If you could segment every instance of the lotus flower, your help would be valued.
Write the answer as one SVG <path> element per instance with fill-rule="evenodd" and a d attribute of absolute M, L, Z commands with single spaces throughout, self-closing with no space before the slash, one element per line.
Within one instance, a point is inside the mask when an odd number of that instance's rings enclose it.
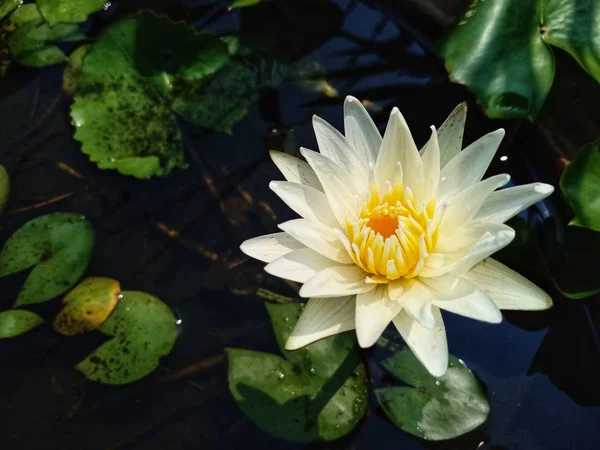
<path fill-rule="evenodd" d="M 391 322 L 424 366 L 435 376 L 444 375 L 448 364 L 447 339 L 440 309 L 485 322 L 497 323 L 502 321 L 500 309 L 521 310 L 543 310 L 553 305 L 550 297 L 531 282 L 489 256 L 509 244 L 515 236 L 515 231 L 503 223 L 529 206 L 551 194 L 553 186 L 537 183 L 497 190 L 509 182 L 509 175 L 502 174 L 482 179 L 504 135 L 503 129 L 487 134 L 461 151 L 466 105 L 459 105 L 437 131 L 433 126 L 431 136 L 422 149 L 418 150 L 405 120 L 397 108 L 392 110 L 383 139 L 361 102 L 348 96 L 344 105 L 345 136 L 316 115 L 313 122 L 320 153 L 303 148 L 299 151 L 307 162 L 280 152 L 271 152 L 272 159 L 288 181 L 272 181 L 269 186 L 289 207 L 302 217 L 278 225 L 282 232 L 247 240 L 241 246 L 243 253 L 269 264 L 264 268 L 269 274 L 302 283 L 299 295 L 309 299 L 297 324 L 286 343 L 286 349 L 293 350 L 338 333 L 355 329 L 359 345 L 364 348 L 372 346 Z"/>

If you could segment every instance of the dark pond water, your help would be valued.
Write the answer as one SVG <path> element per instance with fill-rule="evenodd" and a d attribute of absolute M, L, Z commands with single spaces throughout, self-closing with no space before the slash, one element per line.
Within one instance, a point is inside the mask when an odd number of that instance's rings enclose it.
<path fill-rule="evenodd" d="M 492 408 L 488 422 L 465 437 L 441 443 L 422 441 L 393 427 L 372 398 L 369 414 L 355 432 L 340 441 L 306 446 L 286 443 L 261 432 L 239 410 L 228 391 L 225 346 L 277 352 L 263 301 L 269 292 L 294 298 L 297 288 L 265 274 L 260 263 L 246 259 L 237 248 L 245 238 L 276 231 L 276 224 L 294 217 L 268 188 L 268 180 L 281 178 L 268 156 L 269 148 L 296 154 L 299 147 L 317 148 L 310 121 L 316 113 L 339 128 L 342 124 L 342 97 L 348 93 L 371 101 L 378 126 L 383 127 L 392 104 L 401 107 L 419 144 L 426 142 L 431 124 L 439 125 L 456 104 L 467 98 L 471 103 L 465 140 L 469 142 L 502 125 L 509 131 L 491 171 L 508 171 L 518 184 L 538 179 L 555 183 L 550 153 L 537 140 L 532 124 L 491 121 L 482 115 L 464 88 L 448 83 L 443 65 L 431 52 L 432 40 L 414 26 L 410 15 L 397 13 L 392 2 L 299 0 L 287 15 L 276 15 L 271 3 L 229 14 L 225 2 L 190 1 L 116 2 L 86 27 L 92 36 L 114 21 L 144 6 L 220 34 L 259 33 L 304 71 L 320 67 L 341 98 L 328 98 L 316 90 L 317 82 L 301 85 L 290 80 L 259 99 L 228 136 L 184 124 L 187 170 L 176 170 L 166 178 L 141 181 L 98 169 L 79 151 L 68 116 L 70 101 L 61 91 L 62 66 L 36 70 L 15 67 L 0 84 L 0 161 L 12 173 L 13 191 L 0 227 L 1 243 L 30 218 L 59 210 L 85 214 L 96 230 L 96 244 L 88 274 L 117 278 L 124 289 L 148 291 L 172 306 L 181 321 L 177 346 L 151 376 L 125 387 L 102 386 L 85 380 L 72 366 L 107 338 L 97 333 L 71 339 L 56 334 L 48 324 L 18 339 L 0 341 L 0 449 L 235 449 L 239 448 L 434 449 L 598 449 L 600 345 L 598 330 L 600 309 L 592 303 L 570 302 L 558 297 L 535 257 L 516 245 L 501 257 L 555 296 L 556 308 L 546 313 L 509 313 L 501 325 L 489 325 L 447 314 L 446 325 L 451 353 L 465 360 L 485 384 Z M 563 220 L 549 201 L 530 211 L 523 222 L 535 233 L 542 220 Z M 26 275 L 22 274 L 0 280 L 0 310 L 10 307 Z M 372 382 L 381 384 L 380 350 L 369 351 Z M 57 300 L 34 309 L 49 318 L 60 309 Z M 390 329 L 387 338 L 399 340 Z"/>

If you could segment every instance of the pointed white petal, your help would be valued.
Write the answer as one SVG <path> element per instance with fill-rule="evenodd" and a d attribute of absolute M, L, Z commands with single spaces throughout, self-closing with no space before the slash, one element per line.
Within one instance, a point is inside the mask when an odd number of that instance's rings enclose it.
<path fill-rule="evenodd" d="M 370 291 L 358 294 L 356 302 L 356 313 L 355 317 L 356 325 L 356 331 L 359 344 L 362 348 L 371 347 L 379 338 L 385 329 L 395 316 L 399 313 L 402 308 L 399 302 L 394 301 L 389 298 L 386 285 L 380 285 Z"/>
<path fill-rule="evenodd" d="M 285 233 L 276 233 L 265 235 L 250 239 L 245 241 L 240 245 L 240 249 L 247 255 L 258 260 L 269 263 L 282 256 L 292 251 L 305 248 L 305 245 L 295 239 L 291 236 Z"/>
<path fill-rule="evenodd" d="M 476 265 L 468 272 L 463 275 L 464 278 L 472 282 L 489 295 L 495 303 L 500 309 L 515 310 L 543 310 L 552 307 L 552 300 L 550 296 L 541 289 L 527 279 L 511 269 L 492 258 L 488 258 Z"/>
<path fill-rule="evenodd" d="M 444 300 L 434 301 L 435 305 L 447 311 L 470 318 L 491 323 L 500 323 L 502 320 L 502 314 L 491 298 L 480 289 L 475 289 L 472 293 L 464 297 L 452 300 Z"/>
<path fill-rule="evenodd" d="M 285 346 L 286 350 L 295 350 L 317 341 L 355 328 L 355 296 L 347 296 L 343 297 L 322 299 L 309 299 L 305 306 L 300 318 L 288 339 Z"/>
<path fill-rule="evenodd" d="M 403 280 L 401 279 L 397 279 L 399 280 L 390 281 L 388 284 L 388 294 L 389 296 L 392 300 L 396 300 L 403 293 L 404 289 L 403 284 Z"/>
<path fill-rule="evenodd" d="M 497 223 L 481 222 L 470 222 L 450 233 L 440 235 L 432 253 L 439 253 L 466 252 L 486 234 L 492 234 L 498 231 Z"/>
<path fill-rule="evenodd" d="M 479 221 L 502 223 L 506 221 L 530 206 L 552 194 L 554 190 L 553 186 L 542 183 L 534 183 L 505 189 L 492 193 L 488 198 L 485 203 L 476 215 L 474 220 Z"/>
<path fill-rule="evenodd" d="M 415 279 L 408 279 L 403 281 L 404 291 L 398 300 L 404 309 L 409 313 L 412 318 L 420 323 L 423 327 L 431 328 L 436 325 L 436 321 L 432 313 L 432 300 L 434 300 L 436 294 L 426 285 Z"/>
<path fill-rule="evenodd" d="M 396 163 L 400 162 L 404 176 L 404 184 L 412 189 L 417 182 L 422 184 L 422 166 L 421 159 L 407 124 L 404 118 L 398 108 L 394 108 L 391 113 L 383 139 L 381 149 L 376 162 L 375 169 L 375 176 L 381 190 L 384 191 L 386 181 L 393 181 L 396 173 Z"/>
<path fill-rule="evenodd" d="M 440 149 L 440 167 L 442 168 L 461 151 L 465 123 L 467 110 L 467 102 L 462 102 L 452 111 L 448 117 L 440 127 L 438 131 L 438 138 Z"/>
<path fill-rule="evenodd" d="M 332 228 L 319 222 L 312 221 L 304 219 L 295 219 L 286 222 L 279 225 L 279 228 L 307 247 L 337 262 L 344 264 L 351 264 L 353 261 L 346 249 Z"/>
<path fill-rule="evenodd" d="M 440 175 L 440 152 L 436 129 L 432 126 L 431 128 L 432 132 L 430 138 L 421 151 L 421 156 L 423 168 L 423 187 L 417 198 L 419 199 L 418 204 L 421 201 L 427 201 L 436 193 Z"/>
<path fill-rule="evenodd" d="M 336 164 L 324 156 L 316 152 L 301 147 L 301 152 L 317 175 L 323 187 L 329 203 L 340 225 L 344 226 L 346 217 L 354 218 L 358 210 L 358 201 L 356 197 L 357 192 L 351 179 L 352 174 L 345 172 Z"/>
<path fill-rule="evenodd" d="M 325 194 L 313 188 L 301 184 L 282 181 L 271 181 L 269 187 L 293 210 L 303 218 L 321 222 L 331 226 L 338 226 L 338 223 L 332 210 Z"/>
<path fill-rule="evenodd" d="M 382 137 L 370 116 L 360 101 L 353 97 L 347 96 L 344 105 L 344 120 L 345 136 L 349 142 L 363 157 L 367 167 L 370 164 L 375 165 L 381 147 Z"/>
<path fill-rule="evenodd" d="M 460 277 L 449 275 L 441 275 L 441 276 L 429 278 L 422 278 L 418 279 L 435 293 L 433 300 L 451 300 L 467 296 L 473 293 L 477 289 L 476 285 L 465 279 Z"/>
<path fill-rule="evenodd" d="M 368 166 L 366 162 L 340 132 L 330 125 L 329 123 L 317 116 L 313 116 L 313 125 L 319 148 L 321 154 L 332 161 L 339 166 L 346 172 L 352 174 L 351 180 L 359 189 L 368 183 Z"/>
<path fill-rule="evenodd" d="M 333 265 L 338 264 L 333 261 L 308 248 L 293 251 L 277 259 L 265 266 L 265 271 L 271 275 L 301 283 L 303 283 L 324 269 Z"/>
<path fill-rule="evenodd" d="M 448 365 L 448 350 L 445 329 L 441 313 L 437 307 L 433 307 L 431 310 L 437 324 L 432 328 L 428 328 L 424 327 L 416 321 L 405 311 L 401 311 L 395 318 L 393 322 L 409 347 L 420 361 L 434 377 L 441 377 L 446 372 Z"/>
<path fill-rule="evenodd" d="M 364 283 L 367 275 L 363 270 L 354 265 L 344 265 L 325 268 L 306 281 L 298 293 L 302 297 L 313 297 L 317 298 L 324 297 L 335 297 L 356 294 L 372 290 L 377 285 Z"/>
<path fill-rule="evenodd" d="M 499 129 L 482 137 L 467 147 L 456 156 L 442 169 L 438 189 L 438 195 L 440 199 L 451 197 L 462 191 L 471 185 L 481 180 L 496 152 L 505 133 L 503 129 Z"/>
<path fill-rule="evenodd" d="M 470 222 L 471 220 L 480 209 L 492 192 L 510 181 L 510 176 L 506 174 L 499 174 L 486 179 L 480 182 L 473 184 L 452 198 L 448 199 L 449 203 L 444 214 L 442 222 L 440 226 L 440 234 L 445 235 L 450 235 L 463 224 Z"/>
<path fill-rule="evenodd" d="M 324 191 L 315 173 L 305 161 L 280 151 L 271 150 L 270 153 L 271 158 L 286 179 L 288 181 L 305 185 L 321 191 Z"/>

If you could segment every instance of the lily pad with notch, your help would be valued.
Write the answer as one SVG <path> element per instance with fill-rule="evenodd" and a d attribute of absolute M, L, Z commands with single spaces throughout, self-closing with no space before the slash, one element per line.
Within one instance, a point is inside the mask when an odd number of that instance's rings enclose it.
<path fill-rule="evenodd" d="M 113 338 L 96 349 L 75 367 L 88 378 L 99 383 L 116 385 L 131 383 L 148 375 L 158 367 L 161 357 L 170 353 L 176 341 L 178 332 L 176 318 L 169 306 L 157 298 L 145 292 L 133 291 L 124 291 L 116 307 L 110 316 L 100 327 L 99 331 Z"/>
<path fill-rule="evenodd" d="M 302 310 L 302 305 L 297 303 L 279 305 L 267 304 L 276 338 L 283 357 L 274 354 L 234 348 L 227 349 L 229 365 L 228 373 L 230 390 L 239 407 L 257 426 L 272 435 L 288 441 L 307 442 L 337 439 L 347 434 L 357 426 L 367 409 L 367 393 L 368 383 L 354 333 L 343 333 L 312 344 L 302 349 L 291 351 L 284 350 L 285 343 Z"/>
<path fill-rule="evenodd" d="M 437 379 L 432 377 L 409 349 L 403 349 L 396 352 L 389 358 L 383 361 L 383 366 L 400 380 L 412 386 L 409 387 L 388 387 L 376 389 L 375 394 L 385 413 L 397 427 L 420 438 L 431 440 L 441 440 L 454 438 L 473 430 L 486 421 L 490 408 L 487 398 L 479 382 L 462 360 L 450 355 L 448 369 L 445 375 Z"/>
<path fill-rule="evenodd" d="M 26 223 L 9 238 L 0 252 L 0 278 L 32 268 L 18 296 L 15 306 L 40 303 L 50 300 L 64 293 L 77 283 L 86 270 L 91 257 L 94 240 L 94 233 L 91 226 L 83 216 L 71 213 L 55 213 L 36 218 Z"/>

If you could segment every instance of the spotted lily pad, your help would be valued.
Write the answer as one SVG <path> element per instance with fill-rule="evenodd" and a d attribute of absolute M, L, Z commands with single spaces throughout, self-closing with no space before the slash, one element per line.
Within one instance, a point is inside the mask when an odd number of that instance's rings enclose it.
<path fill-rule="evenodd" d="M 571 224 L 588 228 L 596 231 L 600 231 L 600 139 L 583 147 L 578 151 L 575 158 L 565 169 L 562 175 L 560 183 L 561 189 L 569 201 L 575 213 L 575 217 Z"/>
<path fill-rule="evenodd" d="M 170 308 L 157 298 L 144 292 L 132 291 L 125 291 L 111 315 L 99 329 L 103 333 L 114 337 L 95 350 L 75 367 L 88 378 L 101 383 L 114 385 L 131 383 L 149 374 L 158 367 L 161 357 L 170 353 L 177 339 L 177 331 L 176 318 Z"/>
<path fill-rule="evenodd" d="M 394 353 L 391 357 L 384 361 L 383 365 L 396 377 L 412 387 L 392 387 L 380 388 L 375 391 L 378 400 L 383 409 L 393 423 L 403 430 L 421 438 L 432 440 L 450 439 L 469 432 L 485 422 L 490 409 L 488 401 L 478 381 L 462 360 L 450 355 L 448 369 L 445 375 L 437 379 L 431 376 L 410 350 L 404 349 Z"/>
<path fill-rule="evenodd" d="M 244 115 L 255 94 L 254 73 L 239 60 L 231 56 L 226 42 L 211 34 L 197 32 L 181 21 L 176 23 L 148 12 L 144 12 L 116 24 L 101 34 L 84 59 L 79 80 L 79 88 L 70 114 L 76 127 L 75 138 L 82 143 L 82 149 L 101 169 L 115 169 L 124 174 L 142 178 L 167 175 L 173 168 L 184 166 L 182 137 L 177 118 L 178 114 L 196 125 L 226 131 Z"/>
<path fill-rule="evenodd" d="M 67 57 L 61 49 L 55 43 L 77 41 L 85 38 L 76 25 L 60 24 L 52 27 L 42 19 L 38 11 L 28 8 L 25 12 L 21 11 L 24 7 L 18 10 L 15 14 L 24 15 L 30 15 L 28 20 L 22 23 L 11 35 L 8 43 L 11 57 L 21 64 L 30 67 L 42 67 L 56 64 L 67 61 Z M 36 5 L 25 5 L 34 7 Z"/>
<path fill-rule="evenodd" d="M 10 179 L 8 174 L 4 166 L 0 165 L 0 214 L 2 213 L 7 202 L 10 192 Z"/>
<path fill-rule="evenodd" d="M 86 21 L 89 15 L 102 9 L 108 0 L 38 0 L 37 3 L 41 13 L 46 21 L 52 26 L 61 23 L 80 23 Z"/>
<path fill-rule="evenodd" d="M 600 35 L 597 31 L 600 26 L 600 11 L 597 0 L 493 0 L 474 0 L 442 41 L 440 48 L 441 56 L 445 59 L 450 78 L 454 82 L 466 85 L 474 94 L 487 115 L 493 118 L 526 118 L 533 120 L 544 103 L 553 81 L 554 73 L 554 59 L 551 46 L 556 46 L 570 53 L 588 73 L 600 82 Z"/>
<path fill-rule="evenodd" d="M 285 351 L 284 345 L 302 310 L 302 304 L 293 303 L 281 305 L 266 304 L 282 356 L 243 349 L 227 349 L 229 365 L 229 387 L 239 407 L 258 427 L 279 438 L 290 441 L 305 442 L 337 439 L 349 433 L 359 422 L 367 410 L 367 380 L 354 333 L 348 332 L 314 343 L 297 351 Z"/>
<path fill-rule="evenodd" d="M 80 215 L 68 213 L 56 213 L 39 217 L 28 222 L 16 231 L 5 244 L 0 253 L 0 277 L 7 276 L 33 267 L 17 299 L 15 306 L 45 302 L 69 290 L 81 278 L 87 267 L 91 256 L 94 239 L 94 235 L 91 225 Z"/>
<path fill-rule="evenodd" d="M 17 310 L 11 310 L 0 312 L 0 339 L 14 337 L 25 333 L 38 326 L 44 322 L 43 319 L 36 314 L 29 311 L 15 309 Z"/>
<path fill-rule="evenodd" d="M 120 283 L 114 279 L 99 277 L 90 277 L 85 279 L 63 298 L 63 307 L 54 320 L 54 329 L 58 332 L 65 335 L 72 335 L 81 334 L 99 328 L 107 319 L 117 304 L 121 294 Z"/>

